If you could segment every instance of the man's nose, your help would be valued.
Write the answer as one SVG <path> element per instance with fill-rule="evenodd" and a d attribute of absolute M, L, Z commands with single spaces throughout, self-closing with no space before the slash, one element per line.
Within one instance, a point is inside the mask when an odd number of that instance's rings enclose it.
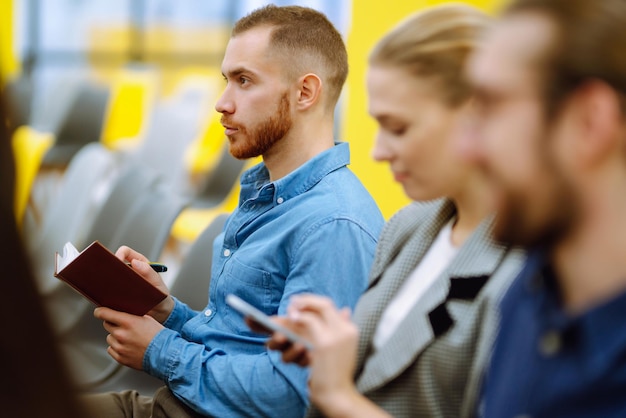
<path fill-rule="evenodd" d="M 234 113 L 235 107 L 234 102 L 230 96 L 228 86 L 217 101 L 215 105 L 215 110 L 220 113 L 224 114 L 225 113 Z"/>

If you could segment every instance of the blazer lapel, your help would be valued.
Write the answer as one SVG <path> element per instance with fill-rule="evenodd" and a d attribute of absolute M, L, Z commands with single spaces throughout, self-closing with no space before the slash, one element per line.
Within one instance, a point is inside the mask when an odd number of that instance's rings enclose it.
<path fill-rule="evenodd" d="M 382 386 L 393 379 L 409 367 L 422 352 L 439 336 L 455 325 L 446 307 L 450 299 L 459 299 L 473 300 L 500 263 L 505 253 L 505 248 L 494 244 L 489 238 L 492 219 L 486 219 L 476 230 L 460 250 L 458 254 L 442 274 L 420 298 L 386 344 L 383 350 L 376 352 L 371 351 L 370 356 L 365 363 L 360 358 L 361 372 L 357 380 L 357 388 L 362 394 Z M 361 336 L 361 346 L 365 343 L 370 347 L 373 335 L 378 324 L 369 321 L 367 333 Z M 400 276 L 395 276 L 393 287 L 395 293 L 410 273 Z M 382 306 L 377 307 L 381 313 L 394 295 L 390 294 Z M 421 259 L 426 250 L 421 249 L 419 258 L 414 263 L 413 269 Z M 381 318 L 378 313 L 376 322 Z M 451 287 L 451 280 L 455 285 Z M 419 238 L 418 233 L 414 235 Z"/>
<path fill-rule="evenodd" d="M 468 239 L 452 262 L 446 270 L 449 277 L 454 278 L 467 278 L 483 276 L 491 276 L 500 264 L 507 250 L 505 246 L 495 243 L 491 237 L 491 233 L 494 217 L 490 216 L 481 223 Z"/>
<path fill-rule="evenodd" d="M 455 208 L 450 201 L 441 200 L 430 204 L 433 209 L 426 211 L 427 215 L 408 219 L 397 226 L 406 238 L 387 243 L 389 246 L 382 245 L 383 253 L 379 253 L 377 257 L 378 261 L 372 268 L 370 286 L 366 293 L 362 295 L 356 308 L 353 318 L 360 330 L 360 338 L 357 362 L 357 376 L 360 372 L 364 361 L 371 349 L 371 342 L 382 313 L 399 288 L 415 268 L 431 245 L 439 231 L 444 225 L 455 214 Z"/>
<path fill-rule="evenodd" d="M 357 388 L 361 393 L 365 393 L 390 381 L 409 365 L 413 363 L 415 358 L 434 340 L 435 336 L 429 320 L 429 313 L 445 301 L 448 290 L 447 282 L 443 280 L 438 280 L 427 290 L 418 303 L 414 305 L 405 319 L 387 342 L 383 350 L 371 352 L 370 356 L 364 365 L 362 372 L 357 381 Z"/>

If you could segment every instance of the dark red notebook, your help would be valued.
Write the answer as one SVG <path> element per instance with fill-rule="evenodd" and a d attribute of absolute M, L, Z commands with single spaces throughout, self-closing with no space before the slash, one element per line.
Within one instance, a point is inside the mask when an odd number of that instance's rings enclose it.
<path fill-rule="evenodd" d="M 118 258 L 98 241 L 94 241 L 59 271 L 58 267 L 63 258 L 57 253 L 55 257 L 55 276 L 69 285 L 97 306 L 102 306 L 136 315 L 144 315 L 164 299 L 166 295 L 146 280 L 123 261 Z"/>

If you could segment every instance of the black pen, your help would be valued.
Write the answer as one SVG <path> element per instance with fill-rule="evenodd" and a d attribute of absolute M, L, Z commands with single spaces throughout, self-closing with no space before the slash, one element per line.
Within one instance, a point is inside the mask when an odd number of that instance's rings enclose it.
<path fill-rule="evenodd" d="M 148 263 L 153 270 L 158 273 L 166 272 L 167 270 L 167 266 L 163 264 L 150 262 L 151 263 Z M 131 263 L 126 263 L 126 264 L 132 268 Z"/>

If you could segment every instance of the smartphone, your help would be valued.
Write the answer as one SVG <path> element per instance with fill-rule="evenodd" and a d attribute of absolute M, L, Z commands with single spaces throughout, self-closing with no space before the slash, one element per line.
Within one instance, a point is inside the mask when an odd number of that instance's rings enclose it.
<path fill-rule="evenodd" d="M 312 344 L 288 329 L 282 326 L 277 324 L 270 319 L 270 317 L 237 296 L 233 294 L 226 295 L 226 303 L 245 316 L 250 318 L 266 329 L 273 332 L 278 332 L 282 334 L 290 341 L 294 343 L 299 343 L 306 347 L 308 351 L 313 349 Z"/>

